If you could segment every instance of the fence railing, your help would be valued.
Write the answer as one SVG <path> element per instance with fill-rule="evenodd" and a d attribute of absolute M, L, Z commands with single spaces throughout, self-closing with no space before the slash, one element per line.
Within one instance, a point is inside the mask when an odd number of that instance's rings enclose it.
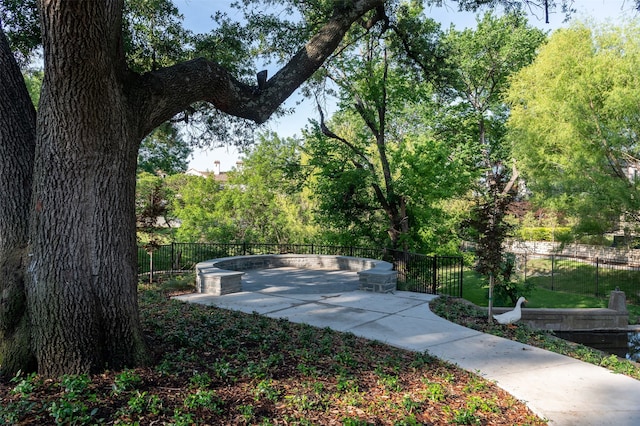
<path fill-rule="evenodd" d="M 334 255 L 371 258 L 384 260 L 393 263 L 394 269 L 398 271 L 398 289 L 402 290 L 435 294 L 444 294 L 458 297 L 462 296 L 463 259 L 458 256 L 430 256 L 387 249 L 307 244 L 200 243 L 174 243 L 158 246 L 149 252 L 142 247 L 138 249 L 138 274 L 173 273 L 193 271 L 196 263 L 209 259 L 234 256 L 261 254 L 284 254 L 288 253 L 305 254 Z"/>
<path fill-rule="evenodd" d="M 559 291 L 603 297 L 608 297 L 611 291 L 618 289 L 624 291 L 628 300 L 634 300 L 640 303 L 640 265 L 635 265 L 606 260 L 596 257 L 592 259 L 583 259 L 558 255 L 518 255 L 517 269 L 524 280 L 533 283 L 537 287 L 555 291 Z"/>
<path fill-rule="evenodd" d="M 454 256 L 427 256 L 399 251 L 394 251 L 390 253 L 393 259 L 387 259 L 394 264 L 394 269 L 398 271 L 398 288 L 402 290 L 434 294 L 444 294 L 462 298 L 463 266 L 463 261 L 462 257 Z"/>

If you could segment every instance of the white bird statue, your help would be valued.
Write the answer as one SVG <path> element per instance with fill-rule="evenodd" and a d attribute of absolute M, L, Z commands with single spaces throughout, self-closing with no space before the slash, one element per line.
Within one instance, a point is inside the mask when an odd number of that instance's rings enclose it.
<path fill-rule="evenodd" d="M 511 324 L 520 320 L 522 315 L 521 308 L 522 303 L 526 303 L 528 301 L 524 297 L 520 297 L 517 302 L 514 310 L 510 311 L 497 315 L 493 315 L 493 318 L 500 324 Z"/>

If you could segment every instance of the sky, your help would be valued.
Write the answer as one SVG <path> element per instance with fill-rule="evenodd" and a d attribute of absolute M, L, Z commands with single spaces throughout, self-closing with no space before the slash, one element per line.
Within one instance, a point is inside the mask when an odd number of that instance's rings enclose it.
<path fill-rule="evenodd" d="M 175 4 L 183 15 L 185 26 L 195 33 L 207 33 L 213 28 L 213 22 L 210 17 L 218 10 L 228 11 L 230 18 L 236 16 L 241 20 L 241 13 L 229 8 L 230 0 L 173 0 Z M 638 14 L 633 10 L 633 0 L 574 0 L 574 8 L 578 11 L 572 16 L 572 21 L 592 19 L 603 22 L 608 21 L 615 23 Z M 284 105 L 288 108 L 293 107 L 295 112 L 282 118 L 272 119 L 267 123 L 268 128 L 273 130 L 282 136 L 292 136 L 301 134 L 300 130 L 306 126 L 310 118 L 317 118 L 317 112 L 315 108 L 315 101 L 303 99 L 299 94 L 295 93 Z M 200 171 L 213 170 L 215 161 L 220 161 L 220 167 L 222 171 L 231 170 L 242 157 L 233 147 L 195 151 L 189 163 L 189 167 Z M 452 23 L 458 30 L 475 26 L 476 14 L 456 11 L 456 6 L 455 2 L 449 2 L 449 6 L 440 8 L 432 7 L 428 12 L 430 17 L 441 23 L 443 29 L 449 28 Z M 563 14 L 559 11 L 549 15 L 550 24 L 546 24 L 542 15 L 537 16 L 531 15 L 529 19 L 530 23 L 544 30 L 552 31 L 571 24 L 564 22 Z"/>

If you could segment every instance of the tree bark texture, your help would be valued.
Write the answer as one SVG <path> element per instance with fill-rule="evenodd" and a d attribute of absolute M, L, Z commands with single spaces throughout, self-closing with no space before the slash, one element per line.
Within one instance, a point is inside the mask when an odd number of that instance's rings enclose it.
<path fill-rule="evenodd" d="M 12 179 L 6 163 L 0 168 L 1 185 L 24 185 L 24 194 L 10 194 L 8 202 L 16 202 L 21 212 L 12 213 L 4 202 L 0 207 L 0 226 L 9 221 L 30 220 L 16 234 L 16 243 L 9 246 L 9 253 L 20 254 L 18 248 L 28 240 L 23 298 L 26 303 L 28 338 L 23 360 L 35 355 L 38 372 L 46 376 L 86 373 L 137 365 L 145 362 L 147 353 L 139 318 L 137 299 L 135 216 L 134 204 L 137 154 L 140 142 L 147 133 L 194 102 L 206 100 L 222 111 L 259 122 L 265 121 L 292 92 L 318 69 L 337 46 L 349 27 L 367 11 L 383 5 L 384 0 L 357 0 L 341 7 L 299 53 L 260 90 L 240 82 L 217 64 L 204 59 L 198 59 L 142 75 L 127 70 L 122 44 L 122 20 L 123 0 L 80 1 L 38 0 L 43 43 L 45 74 L 37 117 L 16 110 L 12 112 L 29 118 L 32 144 L 34 139 L 33 124 L 35 120 L 35 158 L 31 147 L 31 156 L 15 151 L 27 166 L 17 181 Z M 14 158 L 4 152 L 6 140 L 20 145 L 19 135 L 24 124 L 8 122 L 3 109 L 0 121 L 2 129 L 3 159 Z M 22 264 L 22 257 L 3 253 L 1 259 L 13 260 L 10 269 Z M 12 240 L 10 232 L 0 228 L 0 242 Z M 15 107 L 10 100 L 0 98 L 0 108 Z M 15 366 L 6 371 L 15 374 Z M 10 94 L 9 98 L 27 97 Z"/>
<path fill-rule="evenodd" d="M 121 15 L 122 3 L 117 1 L 42 1 L 41 16 L 44 47 L 45 73 L 37 122 L 38 131 L 34 172 L 34 191 L 30 236 L 27 293 L 32 328 L 31 332 L 39 372 L 47 376 L 93 372 L 108 368 L 118 369 L 143 363 L 146 352 L 138 315 L 137 298 L 135 219 L 134 207 L 136 162 L 139 139 L 136 134 L 136 113 L 129 108 L 121 81 L 124 59 L 120 47 Z"/>
<path fill-rule="evenodd" d="M 33 369 L 34 359 L 31 354 L 31 350 L 24 282 L 25 247 L 27 243 L 29 202 L 31 197 L 32 171 L 36 131 L 35 122 L 35 111 L 28 94 L 23 77 L 11 52 L 5 35 L 0 27 L 0 99 L 0 168 L 0 373 Z"/>

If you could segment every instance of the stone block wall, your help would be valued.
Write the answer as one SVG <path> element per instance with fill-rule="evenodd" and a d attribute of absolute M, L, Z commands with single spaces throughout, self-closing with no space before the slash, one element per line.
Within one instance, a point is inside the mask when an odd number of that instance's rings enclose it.
<path fill-rule="evenodd" d="M 241 291 L 241 280 L 242 272 L 219 272 L 207 274 L 205 273 L 201 274 L 197 280 L 197 292 L 202 293 L 216 295 L 221 295 L 233 293 Z"/>
<path fill-rule="evenodd" d="M 523 314 L 521 322 L 526 324 L 535 329 L 559 331 L 581 331 L 604 330 L 616 330 L 627 329 L 628 323 L 628 314 L 604 308 L 593 308 L 589 309 L 523 309 Z"/>
<path fill-rule="evenodd" d="M 520 322 L 525 324 L 534 329 L 542 330 L 565 331 L 623 330 L 628 329 L 628 313 L 626 307 L 626 300 L 624 292 L 612 290 L 609 303 L 609 308 L 548 309 L 522 309 L 522 317 Z M 493 308 L 494 314 L 499 314 L 510 310 L 513 308 Z"/>
<path fill-rule="evenodd" d="M 388 271 L 371 269 L 373 270 L 362 271 L 358 272 L 359 278 L 359 289 L 365 291 L 384 293 L 394 292 L 397 288 L 397 271 L 390 270 Z"/>

